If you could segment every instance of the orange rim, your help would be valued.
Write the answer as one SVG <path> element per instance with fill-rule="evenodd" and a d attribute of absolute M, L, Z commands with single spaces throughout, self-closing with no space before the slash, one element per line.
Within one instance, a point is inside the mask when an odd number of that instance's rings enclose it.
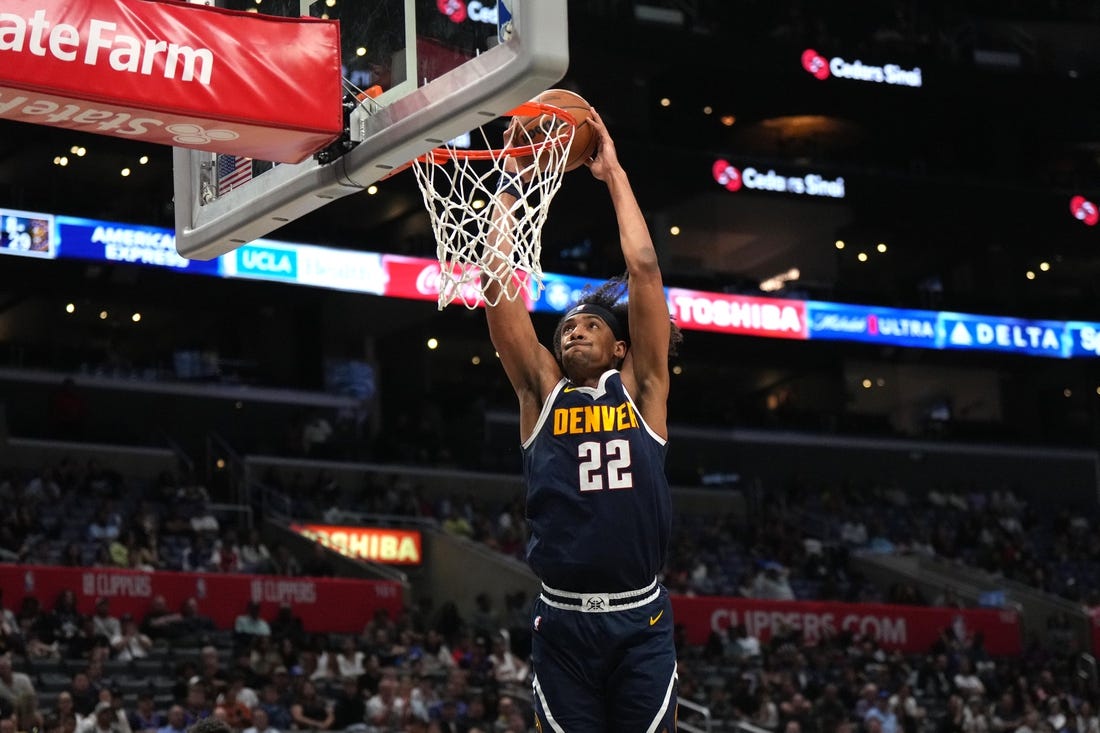
<path fill-rule="evenodd" d="M 489 160 L 498 159 L 502 156 L 521 157 L 529 157 L 549 147 L 559 147 L 572 135 L 556 137 L 539 143 L 511 148 L 493 148 L 481 150 L 470 150 L 442 147 L 431 150 L 419 158 L 422 162 L 430 161 L 436 164 L 442 164 L 454 159 L 469 160 Z M 510 117 L 548 114 L 568 124 L 574 131 L 578 123 L 572 114 L 558 107 L 540 102 L 530 101 L 520 105 L 504 115 Z"/>

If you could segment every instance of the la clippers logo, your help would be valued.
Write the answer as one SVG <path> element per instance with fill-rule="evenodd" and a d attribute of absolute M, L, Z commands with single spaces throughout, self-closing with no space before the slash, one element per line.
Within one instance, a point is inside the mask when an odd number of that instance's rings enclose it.
<path fill-rule="evenodd" d="M 467 19 L 467 10 L 465 4 L 459 0 L 437 0 L 437 6 L 440 12 L 450 20 L 455 23 L 461 23 Z"/>
<path fill-rule="evenodd" d="M 801 60 L 803 68 L 812 75 L 819 80 L 823 80 L 829 77 L 830 73 L 828 60 L 813 49 L 807 49 L 802 53 Z"/>
<path fill-rule="evenodd" d="M 714 179 L 728 190 L 734 192 L 740 190 L 743 184 L 741 173 L 738 169 L 725 160 L 719 159 L 713 164 L 712 171 Z"/>
<path fill-rule="evenodd" d="M 1100 220 L 1100 212 L 1096 204 L 1082 196 L 1078 195 L 1073 197 L 1070 202 L 1070 210 L 1074 217 L 1088 226 L 1095 226 Z"/>

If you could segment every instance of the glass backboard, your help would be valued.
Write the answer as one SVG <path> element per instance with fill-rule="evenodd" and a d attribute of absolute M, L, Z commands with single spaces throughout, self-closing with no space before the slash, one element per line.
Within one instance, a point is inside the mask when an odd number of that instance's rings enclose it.
<path fill-rule="evenodd" d="M 462 136 L 554 85 L 566 72 L 568 64 L 567 0 L 227 0 L 217 0 L 217 6 L 287 16 L 309 15 L 339 20 L 347 128 L 342 139 L 300 164 L 277 164 L 180 148 L 174 149 L 175 209 L 178 251 L 183 257 L 207 260 L 261 237 L 335 199 L 358 192 L 430 150 Z"/>

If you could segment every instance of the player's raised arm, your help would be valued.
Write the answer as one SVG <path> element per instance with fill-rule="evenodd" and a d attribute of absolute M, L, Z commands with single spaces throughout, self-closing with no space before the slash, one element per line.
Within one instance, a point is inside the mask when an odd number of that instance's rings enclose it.
<path fill-rule="evenodd" d="M 509 156 L 497 201 L 482 263 L 482 269 L 496 276 L 482 278 L 487 304 L 486 309 L 490 338 L 519 401 L 521 437 L 526 438 L 533 429 L 544 399 L 561 375 L 553 356 L 539 341 L 522 296 L 509 297 L 501 289 L 521 287 L 512 259 L 512 235 L 519 213 L 514 207 L 517 197 L 508 191 L 507 175 L 518 175 L 516 162 Z"/>
<path fill-rule="evenodd" d="M 621 246 L 628 274 L 628 308 L 631 343 L 623 368 L 624 375 L 648 424 L 661 435 L 666 435 L 667 400 L 669 385 L 668 363 L 671 325 L 656 253 L 649 231 L 626 173 L 619 161 L 614 143 L 600 116 L 594 108 L 588 118 L 599 138 L 596 156 L 587 163 L 593 176 L 607 184 L 617 217 Z"/>

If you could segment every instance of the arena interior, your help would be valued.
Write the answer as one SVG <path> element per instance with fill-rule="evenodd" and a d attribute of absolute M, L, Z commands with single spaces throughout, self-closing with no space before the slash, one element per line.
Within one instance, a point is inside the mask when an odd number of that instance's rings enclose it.
<path fill-rule="evenodd" d="M 676 514 L 664 583 L 674 595 L 681 730 L 750 733 L 1100 733 L 1100 534 L 1100 226 L 1100 5 L 1078 0 L 880 0 L 829 4 L 804 0 L 580 0 L 569 3 L 570 69 L 558 85 L 584 95 L 606 119 L 649 224 L 684 342 L 672 365 L 668 469 Z M 489 340 L 483 311 L 285 277 L 225 277 L 174 258 L 171 149 L 56 127 L 0 121 L 0 669 L 0 733 L 184 733 L 200 718 L 221 717 L 235 731 L 526 733 L 534 730 L 529 659 L 535 579 L 523 560 L 527 534 L 515 398 Z M 287 223 L 270 240 L 422 264 L 436 257 L 431 228 L 411 172 Z M 567 173 L 543 233 L 542 262 L 557 290 L 623 271 L 607 191 L 582 168 Z M 54 216 L 61 250 L 81 241 L 79 257 L 19 256 L 18 237 Z M 540 337 L 550 338 L 561 307 L 533 314 Z"/>

